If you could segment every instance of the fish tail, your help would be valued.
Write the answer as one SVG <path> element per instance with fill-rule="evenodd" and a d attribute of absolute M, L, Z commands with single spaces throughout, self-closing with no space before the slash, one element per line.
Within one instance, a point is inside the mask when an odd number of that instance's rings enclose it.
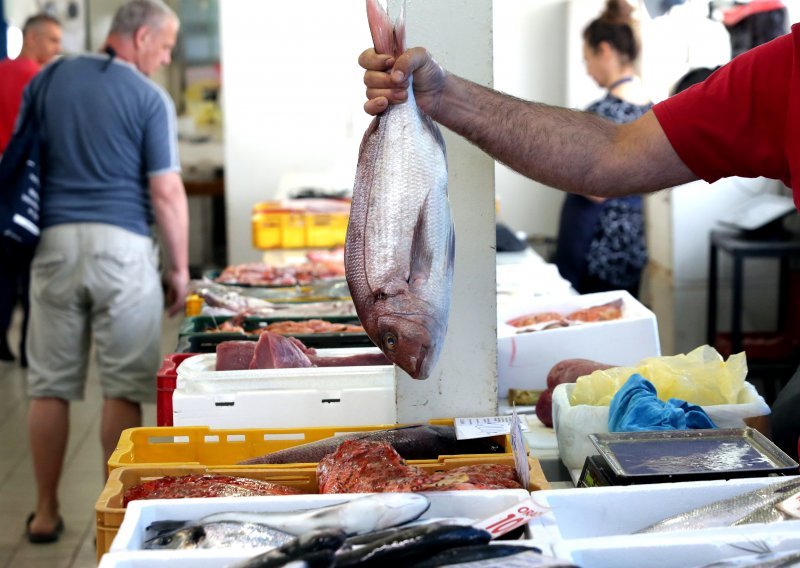
<path fill-rule="evenodd" d="M 395 55 L 398 56 L 405 51 L 405 22 L 406 0 L 403 0 L 399 17 L 394 26 Z"/>
<path fill-rule="evenodd" d="M 376 0 L 367 0 L 366 4 L 367 8 L 367 14 L 370 31 L 376 52 L 380 54 L 390 54 L 394 55 L 394 39 L 393 28 L 390 17 L 386 8 Z"/>
<path fill-rule="evenodd" d="M 380 54 L 400 55 L 405 49 L 405 0 L 403 2 L 398 20 L 393 24 L 388 12 L 388 7 L 384 7 L 378 0 L 366 0 L 367 14 L 370 31 L 376 52 Z"/>

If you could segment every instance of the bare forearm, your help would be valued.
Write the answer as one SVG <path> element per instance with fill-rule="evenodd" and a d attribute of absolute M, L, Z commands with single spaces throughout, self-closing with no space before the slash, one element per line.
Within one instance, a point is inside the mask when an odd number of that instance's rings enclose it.
<path fill-rule="evenodd" d="M 481 86 L 453 75 L 448 75 L 440 98 L 432 116 L 436 121 L 466 138 L 496 159 L 524 175 L 547 185 L 579 194 L 610 197 L 661 189 L 696 179 L 675 153 L 652 113 L 629 125 L 617 125 L 600 117 L 584 112 L 525 101 Z"/>
<path fill-rule="evenodd" d="M 152 203 L 162 243 L 167 253 L 170 269 L 178 271 L 188 270 L 188 204 L 182 182 L 178 179 L 151 190 Z"/>

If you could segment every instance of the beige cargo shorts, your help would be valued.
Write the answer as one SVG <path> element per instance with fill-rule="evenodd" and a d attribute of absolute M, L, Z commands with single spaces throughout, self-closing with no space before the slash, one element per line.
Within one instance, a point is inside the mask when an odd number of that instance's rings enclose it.
<path fill-rule="evenodd" d="M 94 347 L 104 398 L 122 398 L 137 402 L 155 401 L 157 371 L 159 367 L 163 296 L 158 268 L 158 253 L 152 239 L 109 224 L 95 223 L 59 224 L 43 231 L 31 268 L 30 315 L 27 339 L 29 364 L 28 393 L 31 398 L 54 397 L 70 400 L 83 400 L 91 347 Z"/>

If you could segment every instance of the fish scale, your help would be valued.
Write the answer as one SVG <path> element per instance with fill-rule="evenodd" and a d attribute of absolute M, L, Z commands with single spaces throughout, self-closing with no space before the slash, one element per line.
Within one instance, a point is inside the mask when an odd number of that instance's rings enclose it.
<path fill-rule="evenodd" d="M 410 86 L 407 101 L 390 107 L 372 121 L 362 141 L 354 186 L 345 250 L 345 265 L 347 281 L 360 321 L 370 339 L 396 364 L 414 378 L 426 379 L 440 354 L 447 327 L 454 262 L 454 230 L 447 193 L 447 161 L 443 137 L 434 122 L 418 108 Z M 403 51 L 404 23 L 392 25 L 387 12 L 373 0 L 367 0 L 367 12 L 376 51 L 398 55 Z"/>

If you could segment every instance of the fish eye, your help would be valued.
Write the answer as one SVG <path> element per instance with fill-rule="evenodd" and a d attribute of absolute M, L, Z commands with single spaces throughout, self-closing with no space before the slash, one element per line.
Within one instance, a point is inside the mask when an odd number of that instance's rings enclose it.
<path fill-rule="evenodd" d="M 383 339 L 384 346 L 390 351 L 394 351 L 397 347 L 397 338 L 392 332 L 388 332 L 384 334 Z"/>

